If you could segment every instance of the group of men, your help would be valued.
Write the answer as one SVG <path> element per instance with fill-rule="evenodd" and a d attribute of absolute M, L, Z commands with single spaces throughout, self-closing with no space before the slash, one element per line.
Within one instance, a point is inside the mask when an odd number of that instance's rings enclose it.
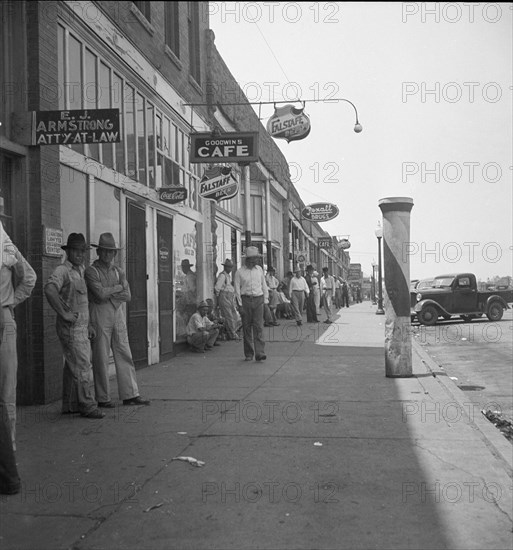
<path fill-rule="evenodd" d="M 119 250 L 111 233 L 102 233 L 96 246 L 98 257 L 88 268 L 84 267 L 86 253 L 89 248 L 82 233 L 71 233 L 62 248 L 66 254 L 66 260 L 56 268 L 44 286 L 45 296 L 57 315 L 56 328 L 64 356 L 62 407 L 62 414 L 77 413 L 86 418 L 100 419 L 106 415 L 99 409 L 116 407 L 110 398 L 109 375 L 109 356 L 112 349 L 118 383 L 118 394 L 124 405 L 149 405 L 150 401 L 140 396 L 128 338 L 125 320 L 121 305 L 131 299 L 130 289 L 124 272 L 113 262 Z M 0 222 L 0 249 L 2 256 L 0 275 L 0 403 L 2 410 L 0 429 L 1 448 L 0 461 L 0 493 L 14 494 L 20 491 L 20 484 L 13 456 L 15 445 L 17 359 L 16 344 L 16 324 L 14 318 L 14 308 L 30 296 L 36 282 L 35 272 L 13 243 Z"/>
<path fill-rule="evenodd" d="M 223 327 L 211 315 L 211 309 L 206 301 L 199 302 L 197 312 L 192 315 L 187 326 L 187 341 L 192 352 L 203 353 L 211 350 L 218 344 L 219 330 L 224 327 L 227 340 L 239 340 L 237 321 L 239 315 L 242 321 L 244 357 L 246 361 L 262 361 L 266 359 L 263 326 L 278 326 L 276 313 L 282 302 L 286 300 L 290 303 L 292 315 L 298 325 L 302 325 L 302 313 L 306 302 L 307 322 L 318 322 L 318 309 L 321 304 L 326 314 L 325 323 L 332 323 L 332 313 L 331 308 L 336 286 L 334 277 L 330 275 L 327 267 L 323 268 L 323 276 L 318 280 L 317 273 L 312 265 L 306 266 L 306 274 L 304 278 L 299 267 L 293 273 L 289 272 L 286 282 L 280 283 L 275 276 L 275 268 L 269 267 L 266 276 L 260 264 L 261 255 L 256 247 L 248 246 L 243 257 L 244 263 L 232 278 L 233 263 L 229 258 L 222 264 L 224 268 L 215 281 L 214 291 L 223 321 Z"/>

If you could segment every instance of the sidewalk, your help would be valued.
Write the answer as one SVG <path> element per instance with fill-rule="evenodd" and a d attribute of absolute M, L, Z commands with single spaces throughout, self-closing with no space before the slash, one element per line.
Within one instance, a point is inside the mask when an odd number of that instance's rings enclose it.
<path fill-rule="evenodd" d="M 204 355 L 185 352 L 167 362 L 137 371 L 141 394 L 153 400 L 150 407 L 116 407 L 102 421 L 59 415 L 60 402 L 42 407 L 22 407 L 18 412 L 17 460 L 23 486 L 21 494 L 0 499 L 0 546 L 4 549 L 224 549 L 423 549 L 512 548 L 512 445 L 474 408 L 465 403 L 465 396 L 443 372 L 439 373 L 421 349 L 414 348 L 414 378 L 392 379 L 384 377 L 384 316 L 375 316 L 375 307 L 366 302 L 340 310 L 333 325 L 281 321 L 281 326 L 266 328 L 266 362 L 245 362 L 241 342 L 225 342 Z M 189 456 L 206 463 L 200 468 L 173 457 Z"/>

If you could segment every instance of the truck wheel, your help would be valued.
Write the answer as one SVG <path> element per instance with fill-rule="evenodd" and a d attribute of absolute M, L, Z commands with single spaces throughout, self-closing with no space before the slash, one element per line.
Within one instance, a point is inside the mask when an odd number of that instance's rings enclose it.
<path fill-rule="evenodd" d="M 421 311 L 417 313 L 417 317 L 419 321 L 422 325 L 431 326 L 435 325 L 438 319 L 438 311 L 435 307 L 431 305 L 426 305 Z"/>
<path fill-rule="evenodd" d="M 489 320 L 493 322 L 496 322 L 501 320 L 503 316 L 503 312 L 504 312 L 502 304 L 498 302 L 492 302 L 490 305 L 486 314 Z"/>

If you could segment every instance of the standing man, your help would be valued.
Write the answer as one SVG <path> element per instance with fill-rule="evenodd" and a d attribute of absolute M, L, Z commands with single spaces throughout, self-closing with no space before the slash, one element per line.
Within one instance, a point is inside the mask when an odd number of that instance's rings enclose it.
<path fill-rule="evenodd" d="M 279 302 L 279 297 L 277 291 L 277 289 L 280 283 L 275 276 L 275 267 L 269 267 L 265 279 L 269 293 L 269 304 L 264 307 L 264 326 L 279 326 L 276 316 L 276 309 Z"/>
<path fill-rule="evenodd" d="M 14 312 L 14 308 L 28 298 L 31 294 L 36 282 L 36 274 L 32 268 L 13 243 L 5 231 L 1 219 L 3 215 L 3 204 L 0 203 L 0 337 L 0 404 L 2 408 L 2 421 L 7 421 L 8 435 L 15 450 L 16 420 L 16 394 L 18 362 L 17 357 L 17 330 Z"/>
<path fill-rule="evenodd" d="M 191 317 L 187 326 L 187 341 L 190 347 L 191 351 L 198 353 L 204 353 L 204 351 L 211 351 L 219 334 L 218 325 L 210 320 L 207 315 L 209 307 L 207 301 L 201 301 L 197 307 L 197 311 Z"/>
<path fill-rule="evenodd" d="M 231 273 L 234 265 L 230 259 L 226 259 L 223 264 L 224 270 L 218 276 L 214 288 L 214 290 L 222 316 L 225 321 L 225 327 L 227 339 L 232 340 L 241 340 L 237 333 L 237 314 L 235 298 L 235 290 L 232 281 Z"/>
<path fill-rule="evenodd" d="M 185 276 L 183 290 L 184 314 L 186 318 L 185 321 L 188 322 L 189 318 L 196 312 L 197 289 L 196 273 L 191 269 L 194 264 L 190 264 L 189 259 L 185 259 L 181 261 L 181 269 Z"/>
<path fill-rule="evenodd" d="M 245 265 L 236 271 L 234 279 L 235 294 L 237 303 L 241 311 L 243 330 L 244 355 L 246 361 L 252 361 L 254 354 L 256 361 L 262 361 L 267 358 L 264 352 L 265 344 L 263 338 L 264 306 L 269 300 L 268 290 L 262 267 L 258 263 L 260 255 L 257 248 L 253 246 L 248 246 L 245 252 Z"/>
<path fill-rule="evenodd" d="M 48 302 L 57 314 L 56 329 L 62 347 L 65 360 L 63 374 L 63 387 L 62 410 L 63 414 L 79 412 L 82 417 L 99 419 L 105 417 L 104 413 L 97 408 L 95 397 L 92 367 L 90 359 L 91 345 L 90 340 L 94 335 L 94 329 L 89 323 L 89 309 L 83 263 L 86 250 L 88 250 L 84 235 L 80 233 L 71 233 L 68 237 L 67 244 L 60 247 L 66 252 L 67 260 L 57 267 L 46 283 L 44 290 Z"/>
<path fill-rule="evenodd" d="M 315 302 L 315 287 L 318 286 L 318 281 L 316 277 L 314 277 L 314 269 L 312 265 L 307 265 L 306 270 L 306 274 L 305 279 L 309 288 L 309 292 L 306 304 L 307 316 L 307 322 L 318 322 L 317 315 L 317 308 Z"/>
<path fill-rule="evenodd" d="M 342 306 L 340 307 L 349 307 L 349 294 L 347 282 L 344 279 L 342 282 Z"/>
<path fill-rule="evenodd" d="M 305 296 L 308 297 L 310 292 L 305 278 L 301 276 L 301 270 L 298 266 L 294 271 L 295 275 L 290 282 L 289 292 L 291 297 L 291 302 L 295 318 L 298 326 L 302 326 L 302 312 L 304 308 L 305 300 Z"/>
<path fill-rule="evenodd" d="M 124 405 L 149 405 L 151 401 L 140 398 L 136 377 L 135 368 L 132 358 L 122 304 L 131 300 L 130 288 L 124 272 L 112 263 L 120 249 L 116 247 L 115 239 L 111 233 L 100 234 L 98 245 L 91 245 L 97 248 L 98 259 L 85 270 L 85 280 L 88 288 L 90 321 L 95 331 L 95 336 L 92 341 L 92 358 L 95 392 L 99 407 L 108 408 L 115 408 L 110 398 L 109 375 L 109 355 L 112 348 L 116 372 L 119 396 Z"/>
<path fill-rule="evenodd" d="M 321 299 L 327 318 L 324 322 L 329 324 L 332 323 L 331 305 L 332 301 L 333 294 L 335 286 L 334 279 L 328 272 L 328 267 L 323 267 L 323 275 L 321 278 L 320 287 L 321 285 Z"/>

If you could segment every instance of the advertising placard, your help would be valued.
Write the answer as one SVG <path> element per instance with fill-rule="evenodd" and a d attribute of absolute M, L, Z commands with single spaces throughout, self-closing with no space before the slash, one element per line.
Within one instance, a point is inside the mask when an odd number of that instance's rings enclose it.
<path fill-rule="evenodd" d="M 216 136 L 209 133 L 191 133 L 191 141 L 190 162 L 195 163 L 222 163 L 253 162 L 258 160 L 258 132 L 231 132 Z"/>

